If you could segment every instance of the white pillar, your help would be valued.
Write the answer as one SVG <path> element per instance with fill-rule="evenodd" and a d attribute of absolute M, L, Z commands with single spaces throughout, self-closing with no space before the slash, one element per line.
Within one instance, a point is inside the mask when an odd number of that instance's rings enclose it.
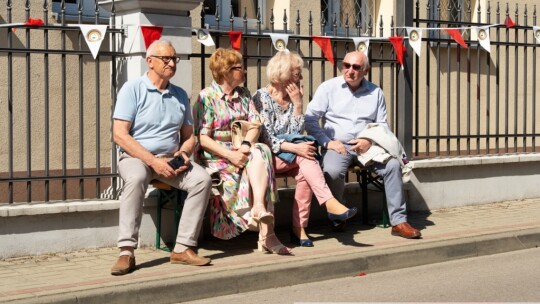
<path fill-rule="evenodd" d="M 193 51 L 191 41 L 192 37 L 191 28 L 192 22 L 188 12 L 201 4 L 202 0 L 115 0 L 114 3 L 116 27 L 124 27 L 124 37 L 115 42 L 118 49 L 122 49 L 126 55 L 125 59 L 121 59 L 117 61 L 118 75 L 118 89 L 127 81 L 141 76 L 148 70 L 145 59 L 146 49 L 140 26 L 163 26 L 163 31 L 161 37 L 171 41 L 181 61 L 177 64 L 177 73 L 170 81 L 183 88 L 191 97 L 192 79 L 192 65 L 187 56 Z M 101 6 L 109 11 L 112 11 L 112 0 L 99 2 Z"/>

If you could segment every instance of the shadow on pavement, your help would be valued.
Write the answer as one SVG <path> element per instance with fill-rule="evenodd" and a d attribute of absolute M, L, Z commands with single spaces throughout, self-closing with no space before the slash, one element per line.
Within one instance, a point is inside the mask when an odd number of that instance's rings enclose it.
<path fill-rule="evenodd" d="M 170 257 L 168 256 L 166 257 L 160 258 L 153 260 L 144 262 L 140 264 L 137 264 L 137 266 L 136 270 L 144 268 L 150 268 L 158 266 L 164 264 L 170 263 Z"/>

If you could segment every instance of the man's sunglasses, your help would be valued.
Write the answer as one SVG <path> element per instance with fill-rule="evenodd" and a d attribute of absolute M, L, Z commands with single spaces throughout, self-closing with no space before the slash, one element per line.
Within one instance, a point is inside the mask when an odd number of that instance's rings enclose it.
<path fill-rule="evenodd" d="M 173 63 L 179 63 L 180 59 L 180 58 L 173 56 L 158 56 L 152 55 L 149 57 L 152 57 L 160 59 L 163 63 L 168 64 L 171 60 L 175 62 Z"/>
<path fill-rule="evenodd" d="M 350 69 L 352 66 L 352 68 L 354 71 L 358 71 L 362 70 L 362 66 L 361 65 L 346 63 L 348 62 L 343 62 L 343 68 L 346 69 Z"/>

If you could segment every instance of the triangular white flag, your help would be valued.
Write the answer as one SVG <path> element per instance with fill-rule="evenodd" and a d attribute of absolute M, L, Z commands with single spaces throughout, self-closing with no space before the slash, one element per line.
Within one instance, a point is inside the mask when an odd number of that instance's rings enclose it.
<path fill-rule="evenodd" d="M 197 29 L 197 40 L 202 44 L 206 46 L 214 46 L 215 44 L 212 38 L 207 29 L 204 29 L 200 28 L 202 29 Z"/>
<path fill-rule="evenodd" d="M 422 30 L 417 28 L 412 27 L 408 27 L 406 28 L 407 32 L 410 46 L 411 46 L 419 58 L 421 56 L 422 44 Z"/>
<path fill-rule="evenodd" d="M 360 52 L 363 52 L 367 58 L 368 55 L 369 47 L 369 38 L 353 37 L 352 40 L 354 41 L 355 45 L 355 49 Z"/>
<path fill-rule="evenodd" d="M 272 36 L 271 37 L 274 48 L 278 51 L 283 51 L 287 50 L 288 39 L 289 35 L 287 34 L 278 34 L 272 33 L 268 35 Z"/>
<path fill-rule="evenodd" d="M 76 25 L 79 26 L 87 44 L 92 54 L 94 59 L 96 59 L 98 53 L 102 42 L 104 40 L 107 29 L 107 25 L 83 24 Z"/>
<path fill-rule="evenodd" d="M 473 27 L 476 31 L 477 39 L 480 45 L 488 52 L 490 52 L 490 41 L 489 26 L 484 26 L 482 27 Z"/>
<path fill-rule="evenodd" d="M 533 26 L 533 35 L 536 39 L 538 42 L 539 44 L 540 42 L 540 27 L 538 26 Z"/>

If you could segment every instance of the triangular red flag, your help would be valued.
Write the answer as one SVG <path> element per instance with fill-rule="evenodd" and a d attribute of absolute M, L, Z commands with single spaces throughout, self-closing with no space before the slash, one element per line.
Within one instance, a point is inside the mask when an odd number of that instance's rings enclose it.
<path fill-rule="evenodd" d="M 465 48 L 469 48 L 468 47 L 463 38 L 460 31 L 457 29 L 445 29 L 446 32 L 459 44 L 463 47 Z"/>
<path fill-rule="evenodd" d="M 29 26 L 43 26 L 44 24 L 43 20 L 42 19 L 38 19 L 28 18 L 28 21 L 25 22 L 24 25 Z"/>
<path fill-rule="evenodd" d="M 240 51 L 241 44 L 242 32 L 238 31 L 229 31 L 228 34 L 230 39 L 230 43 L 232 48 L 238 51 Z"/>
<path fill-rule="evenodd" d="M 42 19 L 34 19 L 29 17 L 27 21 L 23 24 L 26 26 L 31 26 L 35 27 L 40 26 L 44 26 L 44 23 Z M 17 28 L 15 27 L 14 26 L 11 30 L 12 32 L 16 32 Z"/>
<path fill-rule="evenodd" d="M 328 37 L 313 36 L 312 38 L 315 43 L 320 47 L 327 60 L 333 64 L 334 64 L 334 58 L 330 38 Z"/>
<path fill-rule="evenodd" d="M 505 24 L 507 28 L 511 28 L 516 26 L 516 25 L 513 21 L 510 16 L 507 16 L 504 23 Z"/>
<path fill-rule="evenodd" d="M 394 48 L 397 60 L 399 64 L 403 67 L 404 65 L 404 55 L 406 51 L 406 50 L 403 45 L 403 37 L 399 36 L 393 36 L 388 38 L 389 40 L 392 44 Z"/>
<path fill-rule="evenodd" d="M 163 27 L 157 26 L 141 26 L 141 29 L 143 36 L 146 48 L 147 50 L 151 43 L 155 41 L 160 39 L 163 29 Z"/>

